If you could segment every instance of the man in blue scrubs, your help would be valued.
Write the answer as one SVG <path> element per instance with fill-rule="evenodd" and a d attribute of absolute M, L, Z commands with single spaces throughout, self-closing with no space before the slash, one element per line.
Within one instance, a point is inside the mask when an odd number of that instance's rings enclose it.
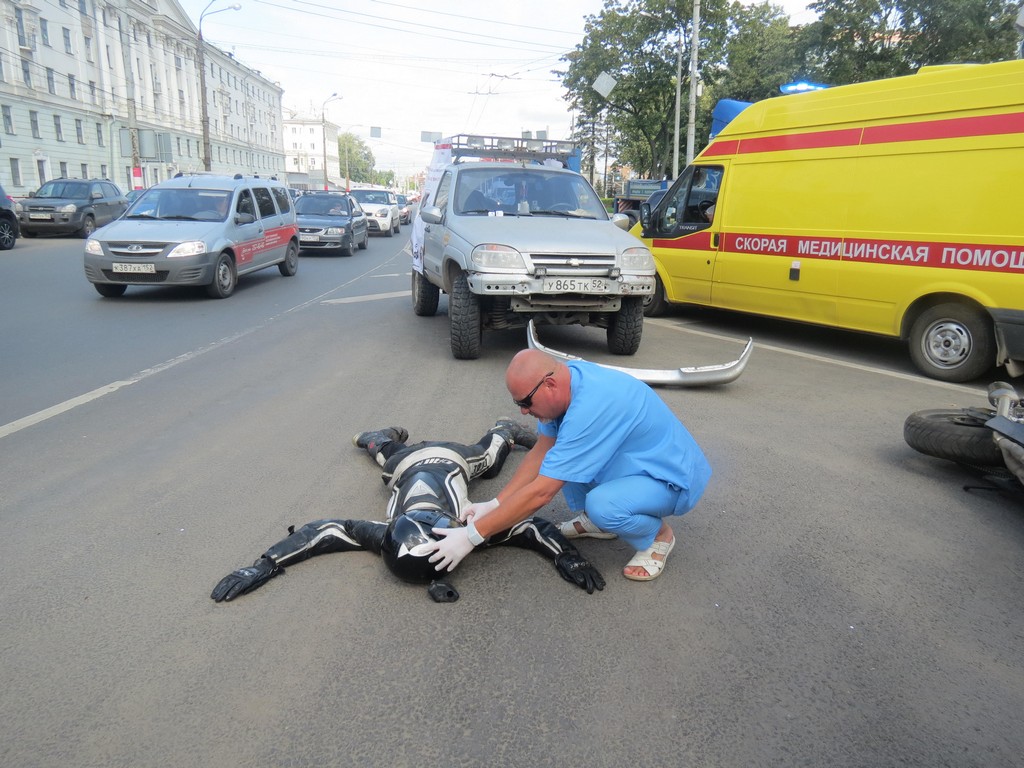
<path fill-rule="evenodd" d="M 463 510 L 466 528 L 434 529 L 440 538 L 430 559 L 438 570 L 454 568 L 467 553 L 493 535 L 534 514 L 561 491 L 575 517 L 560 528 L 567 537 L 622 538 L 638 551 L 622 571 L 626 578 L 645 582 L 659 576 L 676 539 L 666 518 L 687 512 L 698 502 L 712 473 L 702 450 L 676 416 L 649 386 L 627 374 L 580 360 L 563 363 L 542 352 L 528 349 L 517 353 L 506 371 L 506 385 L 520 411 L 538 418 L 538 439 L 511 479 L 495 499 L 470 505 Z"/>

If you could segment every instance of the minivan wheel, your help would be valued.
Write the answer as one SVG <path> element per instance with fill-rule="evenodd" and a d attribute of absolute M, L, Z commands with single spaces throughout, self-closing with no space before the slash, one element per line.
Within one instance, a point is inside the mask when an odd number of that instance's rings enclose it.
<path fill-rule="evenodd" d="M 126 291 L 127 286 L 123 284 L 108 284 L 94 283 L 94 287 L 101 296 L 108 298 L 116 298 L 122 296 Z"/>
<path fill-rule="evenodd" d="M 294 241 L 289 243 L 284 261 L 278 264 L 280 273 L 284 276 L 293 276 L 297 273 L 299 258 L 299 250 L 297 245 Z"/>
<path fill-rule="evenodd" d="M 207 294 L 213 298 L 227 298 L 233 293 L 237 283 L 237 275 L 233 261 L 228 253 L 222 252 L 218 257 L 214 269 L 214 274 L 212 282 L 206 286 Z"/>
<path fill-rule="evenodd" d="M 96 228 L 94 219 L 90 216 L 86 216 L 83 222 L 83 224 L 79 232 L 79 236 L 84 239 L 88 238 L 95 232 Z"/>

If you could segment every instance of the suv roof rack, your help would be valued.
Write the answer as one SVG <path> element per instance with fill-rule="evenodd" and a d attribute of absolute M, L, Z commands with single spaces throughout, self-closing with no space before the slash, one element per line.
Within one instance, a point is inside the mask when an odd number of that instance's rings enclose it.
<path fill-rule="evenodd" d="M 568 160 L 577 147 L 571 142 L 521 138 L 459 134 L 443 140 L 437 144 L 450 144 L 453 164 L 468 158 L 475 158 L 541 162 L 550 159 L 561 162 L 563 166 L 568 166 Z"/>

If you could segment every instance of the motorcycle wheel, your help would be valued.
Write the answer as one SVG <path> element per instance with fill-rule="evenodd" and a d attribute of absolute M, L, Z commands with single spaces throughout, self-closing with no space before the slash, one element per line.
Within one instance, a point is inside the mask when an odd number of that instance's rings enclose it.
<path fill-rule="evenodd" d="M 965 409 L 939 409 L 918 411 L 907 417 L 904 426 L 904 438 L 908 445 L 923 454 L 964 464 L 979 466 L 1003 466 L 1002 454 L 992 437 L 992 430 L 984 423 L 996 413 L 990 409 Z"/>

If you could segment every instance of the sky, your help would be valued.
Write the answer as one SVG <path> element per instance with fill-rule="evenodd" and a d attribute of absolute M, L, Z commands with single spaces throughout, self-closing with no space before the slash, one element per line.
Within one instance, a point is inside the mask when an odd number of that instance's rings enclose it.
<path fill-rule="evenodd" d="M 373 150 L 378 170 L 394 170 L 399 179 L 422 172 L 430 160 L 432 145 L 421 141 L 421 132 L 435 132 L 447 136 L 463 133 L 510 136 L 544 129 L 552 140 L 569 136 L 571 119 L 558 77 L 551 72 L 564 66 L 559 58 L 583 40 L 585 16 L 600 13 L 604 0 L 517 0 L 508 3 L 472 0 L 178 0 L 194 24 L 208 7 L 202 27 L 204 39 L 284 87 L 283 110 L 319 119 L 325 109 L 327 120 L 360 137 Z M 798 24 L 814 19 L 805 9 L 810 0 L 776 0 Z M 371 138 L 371 128 L 380 128 L 380 138 Z M 334 92 L 341 96 L 324 105 Z M 236 1 L 242 9 L 229 10 Z"/>

